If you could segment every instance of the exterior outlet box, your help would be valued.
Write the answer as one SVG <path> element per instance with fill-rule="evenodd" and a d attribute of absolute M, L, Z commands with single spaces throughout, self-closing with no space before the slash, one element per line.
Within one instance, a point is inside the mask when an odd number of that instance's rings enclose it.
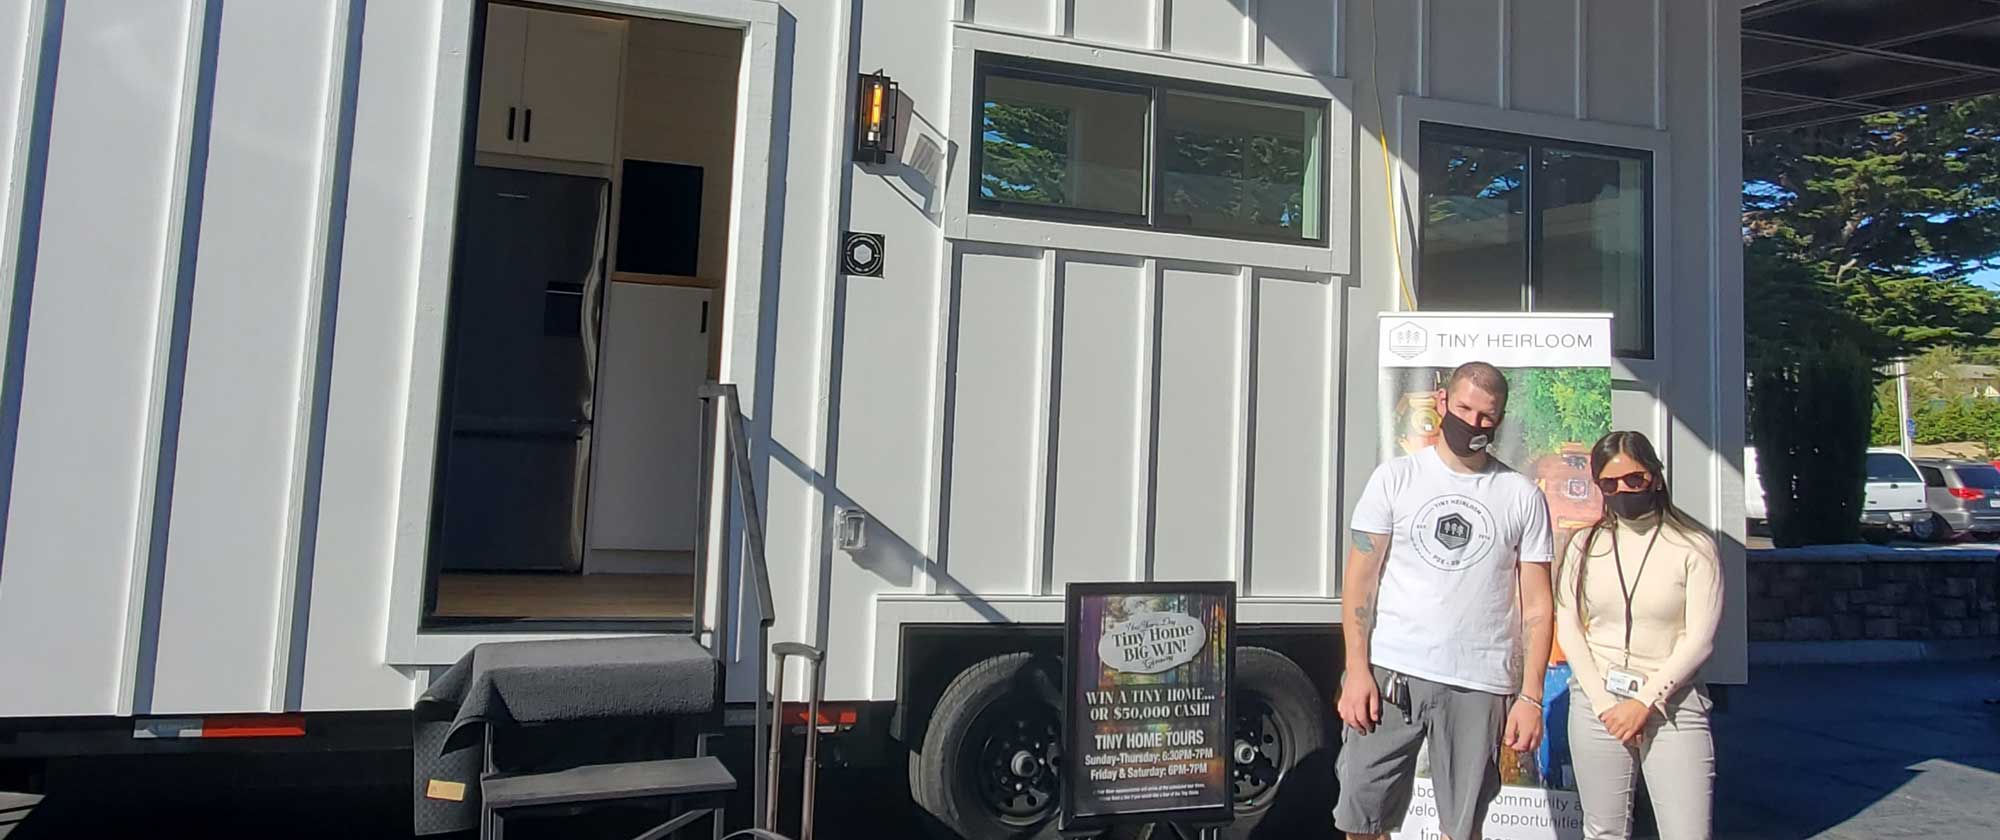
<path fill-rule="evenodd" d="M 836 508 L 834 515 L 834 542 L 836 549 L 852 552 L 865 549 L 867 545 L 867 515 L 861 510 Z"/>

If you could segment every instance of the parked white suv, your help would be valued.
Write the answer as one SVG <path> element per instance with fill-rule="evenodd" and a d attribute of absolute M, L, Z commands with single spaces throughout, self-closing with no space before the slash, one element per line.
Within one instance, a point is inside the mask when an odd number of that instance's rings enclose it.
<path fill-rule="evenodd" d="M 1931 539 L 1934 535 L 1935 524 L 1928 509 L 1925 484 L 1915 464 L 1899 450 L 1894 448 L 1871 448 L 1866 455 L 1866 481 L 1862 520 L 1864 528 L 1893 530 L 1908 533 L 1918 539 Z"/>

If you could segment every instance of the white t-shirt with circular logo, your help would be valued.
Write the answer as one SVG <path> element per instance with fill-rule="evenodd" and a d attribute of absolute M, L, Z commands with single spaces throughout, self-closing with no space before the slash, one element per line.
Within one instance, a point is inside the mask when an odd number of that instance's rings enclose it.
<path fill-rule="evenodd" d="M 1546 500 L 1530 478 L 1490 458 L 1485 471 L 1462 474 L 1445 465 L 1433 447 L 1382 464 L 1371 474 L 1349 525 L 1354 531 L 1391 535 L 1380 586 L 1370 646 L 1371 664 L 1434 682 L 1506 695 L 1519 689 L 1520 617 L 1517 574 L 1519 562 L 1546 563 L 1552 561 L 1552 539 Z"/>

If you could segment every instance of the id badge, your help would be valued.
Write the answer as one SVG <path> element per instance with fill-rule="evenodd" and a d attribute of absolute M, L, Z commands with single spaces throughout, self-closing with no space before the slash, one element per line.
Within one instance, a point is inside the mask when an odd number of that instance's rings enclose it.
<path fill-rule="evenodd" d="M 1606 688 L 1609 693 L 1622 698 L 1631 699 L 1636 697 L 1644 681 L 1643 675 L 1617 668 L 1609 668 L 1606 674 Z"/>

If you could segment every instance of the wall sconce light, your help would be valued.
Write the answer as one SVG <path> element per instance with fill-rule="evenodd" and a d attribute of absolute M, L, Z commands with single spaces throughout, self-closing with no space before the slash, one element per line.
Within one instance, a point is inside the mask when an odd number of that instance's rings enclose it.
<path fill-rule="evenodd" d="M 836 507 L 835 514 L 834 542 L 836 549 L 852 552 L 861 551 L 867 547 L 867 514 L 861 510 Z"/>
<path fill-rule="evenodd" d="M 860 77 L 854 158 L 858 162 L 876 164 L 884 163 L 896 152 L 897 118 L 899 107 L 899 87 L 891 78 L 879 72 L 875 74 L 865 74 Z"/>

